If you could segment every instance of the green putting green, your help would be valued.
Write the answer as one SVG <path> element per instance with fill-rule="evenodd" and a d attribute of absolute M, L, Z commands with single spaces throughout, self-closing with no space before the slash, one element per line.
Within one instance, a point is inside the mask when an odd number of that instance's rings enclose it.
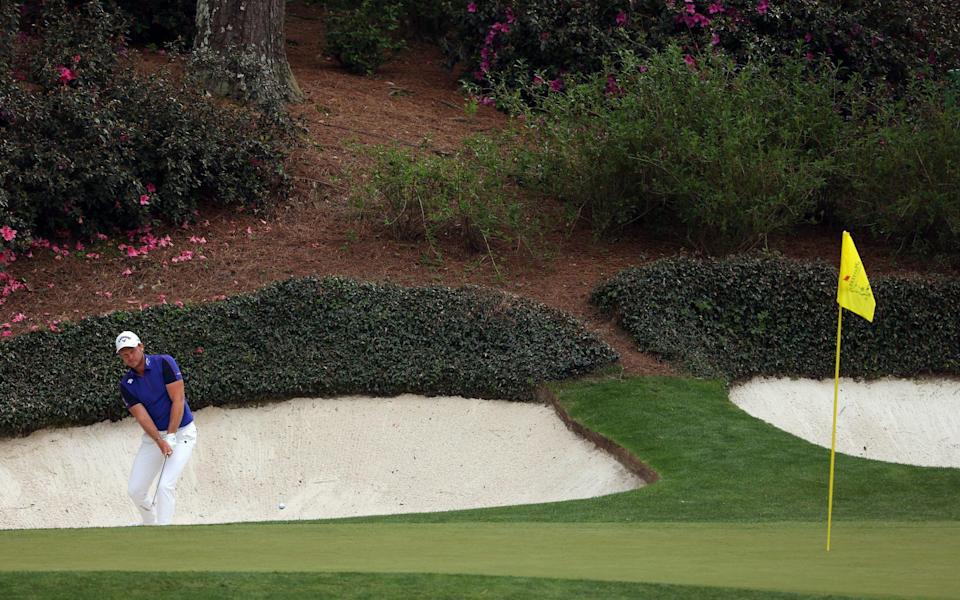
<path fill-rule="evenodd" d="M 813 523 L 770 523 L 578 524 L 574 523 L 326 524 L 287 523 L 151 528 L 7 531 L 0 533 L 0 569 L 21 571 L 143 570 L 145 566 L 158 571 L 249 571 L 409 573 L 413 572 L 624 581 L 736 588 L 804 593 L 888 597 L 960 598 L 960 522 L 889 523 L 842 522 L 834 525 L 833 551 L 824 551 L 825 526 Z M 150 560 L 130 560 L 148 553 Z"/>

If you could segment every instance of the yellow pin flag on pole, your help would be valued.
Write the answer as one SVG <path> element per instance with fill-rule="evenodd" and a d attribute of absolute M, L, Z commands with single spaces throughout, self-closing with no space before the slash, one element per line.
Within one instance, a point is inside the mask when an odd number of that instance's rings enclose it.
<path fill-rule="evenodd" d="M 865 270 L 851 236 L 845 230 L 842 235 L 841 257 L 837 296 L 837 301 L 839 306 L 836 351 L 834 397 L 828 499 L 828 521 L 826 551 L 830 551 L 831 545 L 832 513 L 838 408 L 842 316 L 844 307 L 871 322 L 873 321 L 876 304 Z"/>

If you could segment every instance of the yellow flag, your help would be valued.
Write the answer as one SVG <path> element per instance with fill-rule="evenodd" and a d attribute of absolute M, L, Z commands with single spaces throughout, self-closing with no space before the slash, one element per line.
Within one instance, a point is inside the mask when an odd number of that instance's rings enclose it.
<path fill-rule="evenodd" d="M 837 301 L 840 306 L 849 310 L 872 322 L 876 304 L 867 276 L 853 241 L 848 232 L 844 231 L 842 235 L 842 243 L 840 268 L 837 297 Z"/>

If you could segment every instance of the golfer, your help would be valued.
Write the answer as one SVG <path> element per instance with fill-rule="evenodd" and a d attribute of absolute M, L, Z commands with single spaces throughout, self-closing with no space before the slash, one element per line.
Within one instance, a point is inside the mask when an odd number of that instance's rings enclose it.
<path fill-rule="evenodd" d="M 141 514 L 144 525 L 165 525 L 171 523 L 175 507 L 175 493 L 177 482 L 195 447 L 197 433 L 193 415 L 186 400 L 183 379 L 177 362 L 169 355 L 149 355 L 144 353 L 144 347 L 137 335 L 130 331 L 123 331 L 115 340 L 116 351 L 122 361 L 129 369 L 120 381 L 120 394 L 127 408 L 143 429 L 142 443 L 134 461 L 128 484 L 128 493 Z M 159 473 L 159 481 L 152 497 L 149 488 Z"/>

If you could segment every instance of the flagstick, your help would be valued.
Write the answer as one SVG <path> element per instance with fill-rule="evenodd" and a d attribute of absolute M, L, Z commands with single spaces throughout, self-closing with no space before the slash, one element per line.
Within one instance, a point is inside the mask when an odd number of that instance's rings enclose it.
<path fill-rule="evenodd" d="M 828 503 L 828 521 L 826 550 L 830 552 L 831 542 L 832 510 L 834 479 L 834 473 L 838 407 L 839 374 L 840 364 L 841 336 L 842 315 L 843 307 L 839 307 L 838 320 L 836 354 L 834 396 L 832 435 L 830 461 Z"/>

